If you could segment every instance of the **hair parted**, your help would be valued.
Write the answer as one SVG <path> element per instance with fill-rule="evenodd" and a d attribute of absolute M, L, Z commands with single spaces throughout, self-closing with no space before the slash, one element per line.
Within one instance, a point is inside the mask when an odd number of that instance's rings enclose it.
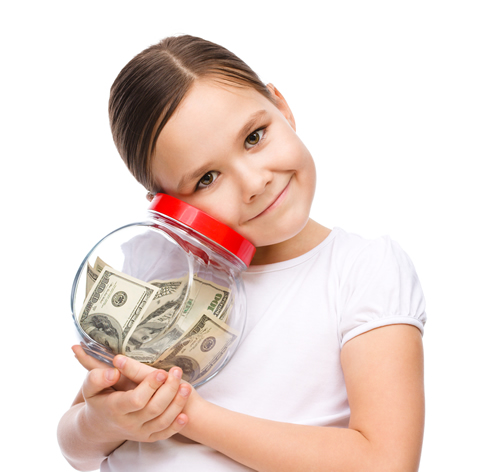
<path fill-rule="evenodd" d="M 248 65 L 231 52 L 221 46 L 198 37 L 184 35 L 166 38 L 135 56 L 121 71 L 111 87 L 108 111 L 113 138 L 119 153 L 132 174 L 148 191 L 155 193 L 161 189 L 156 189 L 151 169 L 151 163 L 158 136 L 194 82 L 199 79 L 208 78 L 228 84 L 252 88 L 274 102 L 273 97 L 265 85 Z"/>

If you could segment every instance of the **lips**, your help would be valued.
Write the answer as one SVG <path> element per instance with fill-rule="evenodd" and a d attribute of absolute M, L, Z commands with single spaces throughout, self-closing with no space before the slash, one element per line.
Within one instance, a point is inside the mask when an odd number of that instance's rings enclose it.
<path fill-rule="evenodd" d="M 275 208 L 280 205 L 280 204 L 284 199 L 287 195 L 290 182 L 290 180 L 285 187 L 269 206 L 264 210 L 253 218 L 251 218 L 252 220 L 272 211 Z"/>

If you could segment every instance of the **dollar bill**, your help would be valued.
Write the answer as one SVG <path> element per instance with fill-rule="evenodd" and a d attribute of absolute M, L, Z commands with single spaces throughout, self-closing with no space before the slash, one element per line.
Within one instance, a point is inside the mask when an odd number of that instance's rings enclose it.
<path fill-rule="evenodd" d="M 135 350 L 141 349 L 144 344 L 150 343 L 159 337 L 171 327 L 179 313 L 187 291 L 188 285 L 188 281 L 187 276 L 182 278 L 168 281 L 154 280 L 149 283 L 159 289 L 152 302 L 145 311 L 140 321 L 133 331 L 130 332 L 124 344 L 125 348 L 124 352 L 128 354 Z"/>
<path fill-rule="evenodd" d="M 230 290 L 210 281 L 204 280 L 194 275 L 193 282 L 185 308 L 177 323 L 181 329 L 188 329 L 203 313 L 208 313 L 220 319 L 225 318 L 227 305 L 230 299 Z"/>
<path fill-rule="evenodd" d="M 152 352 L 156 352 L 158 356 L 174 344 L 204 313 L 219 318 L 225 317 L 230 296 L 230 291 L 226 288 L 209 281 L 204 280 L 194 275 L 186 304 L 181 314 L 179 312 L 180 304 L 173 300 L 167 310 L 159 316 L 140 323 L 138 327 L 130 336 L 130 340 L 126 345 L 127 355 L 136 358 L 145 356 Z M 177 315 L 174 326 L 165 324 L 172 320 Z M 161 323 L 165 323 L 162 330 Z"/>
<path fill-rule="evenodd" d="M 86 296 L 88 296 L 88 294 L 92 288 L 99 275 L 90 264 L 91 263 L 87 262 L 86 283 Z"/>
<path fill-rule="evenodd" d="M 98 273 L 102 272 L 103 268 L 107 266 L 110 267 L 110 266 L 103 261 L 98 255 L 94 264 L 94 270 Z"/>
<path fill-rule="evenodd" d="M 178 366 L 182 368 L 183 372 L 183 379 L 192 383 L 207 376 L 216 365 L 222 360 L 224 355 L 230 346 L 235 342 L 238 337 L 239 333 L 221 321 L 211 314 L 203 314 L 184 334 L 176 343 L 176 344 L 161 355 L 160 358 L 153 363 L 153 367 L 168 370 L 174 366 Z"/>
<path fill-rule="evenodd" d="M 83 306 L 78 318 L 81 328 L 95 341 L 109 348 L 115 354 L 123 352 L 124 341 L 130 333 L 141 320 L 141 314 L 148 308 L 159 288 L 124 274 L 109 267 L 105 266 L 94 283 L 84 302 Z"/>
<path fill-rule="evenodd" d="M 187 276 L 175 279 L 144 282 L 113 269 L 98 257 L 93 267 L 87 264 L 87 296 L 79 317 L 80 326 L 97 342 L 109 348 L 115 353 L 122 353 L 139 361 L 167 370 L 176 365 L 183 369 L 185 380 L 193 382 L 206 376 L 223 358 L 228 349 L 240 334 L 225 323 L 233 303 L 230 290 L 213 282 L 194 276 L 190 285 Z"/>
<path fill-rule="evenodd" d="M 86 296 L 87 296 L 98 277 L 103 268 L 108 265 L 98 257 L 97 257 L 93 267 L 92 267 L 88 261 L 87 262 L 86 285 Z"/>

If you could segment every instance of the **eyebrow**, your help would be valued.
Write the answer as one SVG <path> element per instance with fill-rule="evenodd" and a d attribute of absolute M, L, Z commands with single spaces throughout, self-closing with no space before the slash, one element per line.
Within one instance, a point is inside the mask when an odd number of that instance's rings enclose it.
<path fill-rule="evenodd" d="M 236 136 L 236 143 L 240 142 L 248 136 L 256 128 L 258 123 L 268 115 L 268 113 L 264 108 L 251 114 L 249 118 L 246 122 L 240 129 Z M 181 191 L 185 187 L 195 180 L 197 180 L 203 175 L 211 170 L 211 163 L 206 163 L 185 175 L 180 178 L 179 183 L 177 187 L 177 191 Z"/>
<path fill-rule="evenodd" d="M 243 126 L 240 130 L 236 138 L 238 142 L 244 139 L 253 131 L 255 131 L 255 128 L 257 125 L 268 113 L 264 108 L 255 112 L 250 116 L 248 120 Z"/>
<path fill-rule="evenodd" d="M 203 175 L 207 172 L 207 164 L 203 164 L 203 165 L 197 168 L 193 171 L 188 174 L 183 175 L 180 179 L 177 188 L 177 192 L 181 192 L 183 188 L 189 185 L 194 181 L 199 179 L 201 175 Z"/>

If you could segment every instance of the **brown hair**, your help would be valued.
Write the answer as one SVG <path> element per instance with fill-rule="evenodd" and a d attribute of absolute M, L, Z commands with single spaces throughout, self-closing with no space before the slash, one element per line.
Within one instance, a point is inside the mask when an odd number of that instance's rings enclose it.
<path fill-rule="evenodd" d="M 153 193 L 157 191 L 151 169 L 151 162 L 159 134 L 196 79 L 210 78 L 234 85 L 253 88 L 270 100 L 275 101 L 265 85 L 248 65 L 231 52 L 221 46 L 197 37 L 182 35 L 184 36 L 169 37 L 146 49 L 133 58 L 121 71 L 112 85 L 108 107 L 112 135 L 119 153 L 134 177 L 148 190 Z"/>

